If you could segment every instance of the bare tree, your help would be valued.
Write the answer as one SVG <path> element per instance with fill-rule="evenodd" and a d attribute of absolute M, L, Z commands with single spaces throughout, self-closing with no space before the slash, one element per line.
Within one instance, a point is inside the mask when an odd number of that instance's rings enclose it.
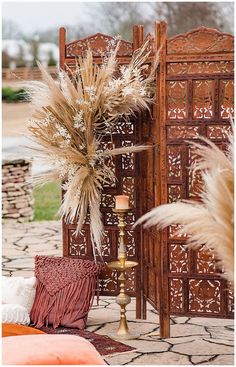
<path fill-rule="evenodd" d="M 227 7 L 230 3 L 202 2 L 157 2 L 149 4 L 153 7 L 153 9 L 156 18 L 162 20 L 166 20 L 168 23 L 168 35 L 171 36 L 181 33 L 184 33 L 192 29 L 200 26 L 204 26 L 218 29 L 222 31 L 229 31 L 229 20 L 226 15 L 221 12 L 222 9 Z M 233 17 L 233 11 L 231 17 Z M 229 17 L 229 11 L 228 14 Z"/>
<path fill-rule="evenodd" d="M 37 65 L 37 61 L 39 58 L 39 38 L 38 34 L 35 34 L 32 39 L 31 38 L 30 45 L 31 53 L 33 58 L 32 63 L 32 67 L 36 67 Z"/>
<path fill-rule="evenodd" d="M 114 36 L 119 35 L 124 39 L 130 41 L 132 38 L 132 24 L 146 24 L 147 21 L 145 12 L 142 9 L 145 3 L 149 7 L 148 3 L 124 2 L 109 2 L 105 3 L 98 3 L 98 6 L 94 8 L 94 12 L 96 12 L 98 21 L 100 20 L 100 30 Z"/>
<path fill-rule="evenodd" d="M 19 51 L 18 56 L 16 60 L 16 67 L 25 67 L 26 64 L 25 59 L 25 54 L 23 46 L 20 43 L 19 47 Z"/>
<path fill-rule="evenodd" d="M 96 31 L 105 32 L 112 35 L 120 34 L 125 39 L 132 40 L 132 24 L 144 24 L 146 32 L 153 31 L 154 22 L 160 20 L 166 20 L 168 23 L 168 37 L 181 33 L 184 33 L 196 27 L 203 26 L 219 29 L 221 31 L 229 32 L 233 33 L 233 10 L 234 6 L 233 2 L 177 2 L 158 1 L 154 2 L 113 2 L 99 3 L 90 10 L 90 14 L 95 14 L 97 23 L 96 26 Z"/>
<path fill-rule="evenodd" d="M 11 58 L 6 51 L 2 51 L 2 67 L 5 68 L 9 68 L 10 66 Z"/>
<path fill-rule="evenodd" d="M 88 23 L 84 25 L 78 24 L 80 25 L 71 25 L 65 26 L 67 33 L 68 41 L 72 41 L 78 39 L 80 39 L 91 34 L 92 25 Z"/>
<path fill-rule="evenodd" d="M 218 17 L 219 29 L 223 31 L 228 32 L 233 34 L 234 32 L 234 2 L 218 2 L 220 3 L 216 3 L 216 5 L 218 9 Z"/>
<path fill-rule="evenodd" d="M 19 27 L 18 24 L 11 20 L 3 19 L 2 22 L 2 39 L 21 39 L 22 37 L 22 32 L 21 32 Z"/>
<path fill-rule="evenodd" d="M 51 49 L 48 53 L 48 65 L 49 67 L 54 66 L 56 66 L 57 63 L 55 59 L 54 58 L 52 50 Z"/>
<path fill-rule="evenodd" d="M 69 42 L 73 40 L 82 38 L 90 34 L 91 30 L 91 28 L 88 24 L 88 26 L 76 25 L 70 26 L 72 25 L 65 25 L 65 26 L 67 33 L 67 41 Z M 55 28 L 49 28 L 45 30 L 41 31 L 38 32 L 38 37 L 39 35 L 40 42 L 49 42 L 54 43 L 58 45 L 59 43 L 59 31 L 58 27 L 53 27 Z"/>

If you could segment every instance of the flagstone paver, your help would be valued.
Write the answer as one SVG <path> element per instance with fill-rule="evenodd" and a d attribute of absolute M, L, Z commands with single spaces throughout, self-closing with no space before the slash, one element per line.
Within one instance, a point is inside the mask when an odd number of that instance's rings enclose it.
<path fill-rule="evenodd" d="M 125 353 L 120 353 L 120 355 L 119 356 L 115 355 L 110 357 L 108 357 L 105 359 L 108 364 L 109 362 L 109 365 L 118 365 L 116 364 L 123 365 L 128 365 L 134 360 L 138 357 L 142 355 L 142 353 L 132 352 L 129 352 Z M 119 361 L 118 363 L 117 360 Z M 118 357 L 118 359 L 116 358 Z"/>
<path fill-rule="evenodd" d="M 198 317 L 196 318 L 191 318 L 191 321 L 189 321 L 189 324 L 199 325 L 209 327 L 207 326 L 212 327 L 213 325 L 216 326 L 222 326 L 222 319 L 218 318 L 216 318 L 214 319 L 214 323 L 212 323 L 212 319 L 210 318 L 202 318 Z M 224 325 L 232 325 L 232 319 L 225 319 L 224 321 Z"/>
<path fill-rule="evenodd" d="M 175 345 L 173 346 L 172 351 L 175 352 L 186 355 L 190 356 L 193 355 L 208 355 L 227 354 L 232 354 L 232 347 L 227 345 L 223 343 L 222 344 L 214 343 L 214 341 L 211 341 L 202 339 L 200 340 L 196 339 L 196 340 L 181 344 Z"/>
<path fill-rule="evenodd" d="M 207 327 L 207 329 L 211 336 L 211 338 L 216 339 L 225 339 L 232 340 L 234 339 L 234 335 L 230 329 L 223 327 L 225 326 L 220 326 L 216 327 L 214 326 L 210 326 L 212 327 Z"/>
<path fill-rule="evenodd" d="M 141 365 L 188 365 L 189 361 L 187 357 L 183 355 L 178 354 L 171 352 L 167 352 L 163 353 L 147 353 L 137 357 L 133 359 L 131 363 L 128 364 Z"/>
<path fill-rule="evenodd" d="M 3 237 L 2 254 L 2 258 L 4 275 L 33 276 L 34 274 L 34 255 L 50 255 L 61 256 L 62 252 L 61 223 L 58 221 L 43 222 L 19 223 L 10 222 L 3 224 L 2 233 Z"/>
<path fill-rule="evenodd" d="M 220 355 L 210 359 L 209 361 L 205 361 L 204 365 L 223 365 L 221 366 L 228 365 L 232 365 L 233 357 L 233 355 Z"/>
<path fill-rule="evenodd" d="M 171 337 L 164 339 L 159 338 L 159 315 L 149 304 L 147 308 L 147 320 L 136 319 L 135 312 L 135 299 L 127 306 L 127 315 L 130 331 L 139 335 L 138 339 L 123 341 L 122 342 L 135 348 L 134 350 L 105 357 L 106 362 L 111 365 L 194 365 L 198 364 L 205 365 L 234 365 L 234 352 L 233 343 L 234 333 L 233 320 L 228 319 L 176 317 L 171 317 Z M 34 255 L 49 255 L 62 256 L 61 224 L 57 221 L 49 222 L 15 223 L 3 223 L 2 267 L 3 275 L 28 277 L 34 275 Z M 110 336 L 117 332 L 119 322 L 119 307 L 115 301 L 115 297 L 100 297 L 98 305 L 96 298 L 88 317 L 87 330 Z"/>

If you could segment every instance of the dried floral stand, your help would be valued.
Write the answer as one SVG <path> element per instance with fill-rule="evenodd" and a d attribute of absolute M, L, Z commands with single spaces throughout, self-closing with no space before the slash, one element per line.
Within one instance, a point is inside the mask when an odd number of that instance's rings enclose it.
<path fill-rule="evenodd" d="M 167 338 L 170 334 L 170 314 L 192 316 L 233 317 L 233 294 L 229 289 L 225 280 L 220 277 L 215 260 L 210 254 L 200 250 L 196 251 L 184 249 L 185 238 L 174 238 L 174 228 L 159 232 L 152 230 L 144 231 L 140 229 L 132 230 L 132 225 L 139 216 L 160 203 L 172 202 L 182 198 L 198 198 L 200 183 L 200 177 L 193 178 L 188 168 L 193 160 L 192 152 L 185 140 L 197 140 L 199 135 L 206 136 L 224 149 L 226 142 L 225 129 L 230 129 L 228 117 L 233 111 L 233 98 L 234 94 L 233 83 L 233 36 L 203 27 L 191 31 L 168 39 L 165 22 L 156 23 L 154 36 L 147 34 L 153 58 L 160 46 L 160 65 L 157 71 L 156 88 L 156 102 L 153 106 L 152 118 L 148 112 L 128 123 L 122 122 L 117 125 L 113 135 L 113 140 L 116 147 L 148 142 L 153 144 L 153 150 L 136 155 L 130 154 L 118 156 L 110 160 L 119 180 L 111 187 L 104 187 L 101 208 L 105 230 L 105 237 L 103 245 L 103 256 L 105 261 L 117 260 L 118 227 L 117 218 L 112 211 L 114 204 L 114 195 L 125 193 L 131 196 L 132 210 L 127 217 L 126 242 L 129 260 L 139 261 L 138 271 L 133 270 L 128 273 L 127 289 L 130 295 L 136 295 L 137 308 L 136 312 L 137 318 L 146 318 L 146 301 L 150 302 L 160 313 L 160 335 Z M 101 52 L 105 52 L 111 37 L 100 33 L 84 39 L 66 43 L 66 29 L 60 28 L 60 65 L 62 69 L 75 64 L 75 57 L 83 53 L 89 45 L 92 50 L 95 62 L 99 64 Z M 82 235 L 76 238 L 73 234 L 76 224 L 63 224 L 64 256 L 92 258 L 92 248 L 90 240 L 88 219 L 84 227 Z M 143 26 L 133 26 L 133 43 L 122 40 L 118 58 L 120 64 L 128 64 L 133 52 L 142 45 L 145 39 Z M 100 280 L 101 295 L 117 295 L 117 272 L 106 271 Z M 110 142 L 106 139 L 103 147 L 109 147 Z"/>

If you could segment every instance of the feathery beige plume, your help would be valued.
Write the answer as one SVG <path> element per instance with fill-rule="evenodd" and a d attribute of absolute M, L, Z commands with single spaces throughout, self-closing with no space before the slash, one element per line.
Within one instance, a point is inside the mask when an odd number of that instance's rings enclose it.
<path fill-rule="evenodd" d="M 32 140 L 38 144 L 37 152 L 54 167 L 53 171 L 35 177 L 35 182 L 39 183 L 57 178 L 63 182 L 62 187 L 65 191 L 63 201 L 59 212 L 66 222 L 77 222 L 76 234 L 80 233 L 87 214 L 90 213 L 90 224 L 91 238 L 94 249 L 101 255 L 101 248 L 103 229 L 100 210 L 101 195 L 104 184 L 109 185 L 116 179 L 114 172 L 108 165 L 108 158 L 120 154 L 129 154 L 148 149 L 148 146 L 134 146 L 115 148 L 112 139 L 112 133 L 116 124 L 121 120 L 126 120 L 136 113 L 148 107 L 153 98 L 152 84 L 157 66 L 157 59 L 153 64 L 148 74 L 145 63 L 149 54 L 147 50 L 147 42 L 135 53 L 129 65 L 118 67 L 116 56 L 120 43 L 110 52 L 108 57 L 100 67 L 93 62 L 92 52 L 89 48 L 85 55 L 78 58 L 75 69 L 59 72 L 57 81 L 53 80 L 46 69 L 38 63 L 42 76 L 43 82 L 26 82 L 25 85 L 29 92 L 34 108 L 33 117 L 28 126 Z M 111 137 L 112 148 L 104 150 L 102 143 L 105 136 Z"/>

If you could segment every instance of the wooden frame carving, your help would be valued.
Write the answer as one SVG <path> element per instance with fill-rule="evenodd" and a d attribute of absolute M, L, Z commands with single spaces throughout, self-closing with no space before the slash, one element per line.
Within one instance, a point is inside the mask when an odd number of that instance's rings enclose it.
<path fill-rule="evenodd" d="M 172 37 L 167 40 L 167 54 L 187 55 L 189 54 L 196 55 L 208 53 L 216 53 L 220 54 L 231 53 L 234 51 L 234 37 L 230 34 L 226 33 L 222 33 L 214 29 L 203 27 L 199 27 L 199 28 L 192 30 L 189 32 Z"/>

